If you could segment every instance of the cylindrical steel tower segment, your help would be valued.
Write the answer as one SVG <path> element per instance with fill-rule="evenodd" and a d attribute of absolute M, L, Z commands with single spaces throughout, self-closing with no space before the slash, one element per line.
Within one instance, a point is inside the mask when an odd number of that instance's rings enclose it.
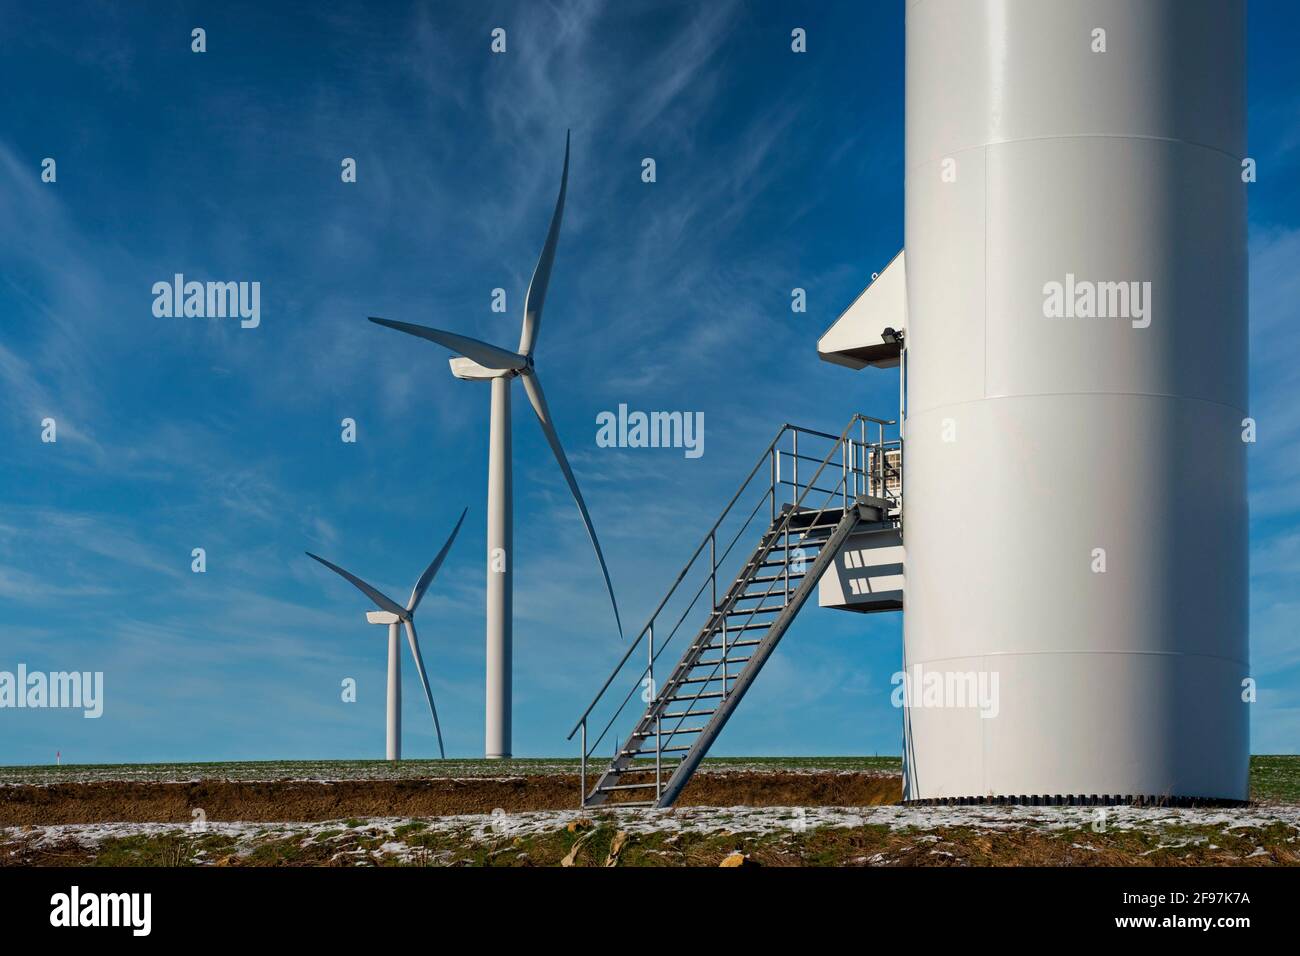
<path fill-rule="evenodd" d="M 1092 796 L 1246 799 L 1248 766 L 1247 513 L 1243 432 L 1247 395 L 1244 5 L 1227 0 L 908 0 L 906 32 L 906 195 L 907 377 L 905 665 L 912 680 L 905 716 L 906 796 L 910 799 Z"/>

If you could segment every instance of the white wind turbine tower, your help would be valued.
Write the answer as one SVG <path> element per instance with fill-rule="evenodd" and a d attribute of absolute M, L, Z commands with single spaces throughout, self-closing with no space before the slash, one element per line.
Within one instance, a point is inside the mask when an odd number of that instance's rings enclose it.
<path fill-rule="evenodd" d="M 415 665 L 430 707 L 438 740 L 440 756 L 446 758 L 437 712 L 423 663 L 414 623 L 415 612 L 454 542 L 466 514 L 465 508 L 445 544 L 417 581 L 407 605 L 403 607 L 363 580 L 329 561 L 307 551 L 307 555 L 342 576 L 369 597 L 381 609 L 366 613 L 368 623 L 388 626 L 387 713 L 386 760 L 399 761 L 401 754 L 401 701 L 399 627 L 404 626 Z"/>
<path fill-rule="evenodd" d="M 558 238 L 566 195 L 570 143 L 567 134 L 561 185 L 549 230 L 526 295 L 521 336 L 518 353 L 447 331 L 373 317 L 370 321 L 435 342 L 457 354 L 450 361 L 451 372 L 458 379 L 491 381 L 491 402 L 487 526 L 486 689 L 486 758 L 503 758 L 511 756 L 512 589 L 512 490 L 510 388 L 513 379 L 519 379 L 575 500 L 599 562 L 621 636 L 621 621 L 606 563 L 587 508 L 554 427 L 533 359 Z"/>

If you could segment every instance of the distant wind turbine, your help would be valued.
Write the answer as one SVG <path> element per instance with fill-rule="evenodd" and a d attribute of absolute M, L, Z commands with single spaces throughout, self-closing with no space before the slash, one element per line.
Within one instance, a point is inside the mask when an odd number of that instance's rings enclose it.
<path fill-rule="evenodd" d="M 599 562 L 621 636 L 621 620 L 604 556 L 588 511 L 553 424 L 533 359 L 564 209 L 569 162 L 569 139 L 566 133 L 566 149 L 559 193 L 547 236 L 526 295 L 519 352 L 513 352 L 482 341 L 437 329 L 374 317 L 370 321 L 432 341 L 457 353 L 450 361 L 451 373 L 459 379 L 491 381 L 491 402 L 487 521 L 486 704 L 486 757 L 495 759 L 511 756 L 511 702 L 513 537 L 510 384 L 518 377 L 575 500 Z"/>
<path fill-rule="evenodd" d="M 423 663 L 414 623 L 415 612 L 454 542 L 466 514 L 465 508 L 445 544 L 417 581 L 407 604 L 404 608 L 363 580 L 329 561 L 309 552 L 308 556 L 345 578 L 373 601 L 380 610 L 367 612 L 366 617 L 369 623 L 388 626 L 388 660 L 386 760 L 399 761 L 401 752 L 401 702 L 399 626 L 404 626 L 413 658 L 432 714 L 441 758 L 446 758 L 437 712 Z"/>

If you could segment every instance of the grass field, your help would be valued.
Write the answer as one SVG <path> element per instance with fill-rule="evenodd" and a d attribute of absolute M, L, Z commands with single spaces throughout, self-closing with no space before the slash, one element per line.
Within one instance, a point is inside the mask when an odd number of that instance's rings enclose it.
<path fill-rule="evenodd" d="M 1300 804 L 1300 755 L 1262 755 L 1251 757 L 1250 775 L 1251 799 L 1263 802 L 1279 802 Z"/>
<path fill-rule="evenodd" d="M 576 774 L 580 761 L 566 757 L 504 760 L 406 760 L 396 763 L 378 760 L 332 761 L 258 761 L 246 762 L 0 766 L 0 786 L 109 781 L 164 782 L 209 780 L 254 781 L 417 780 L 435 778 L 498 778 L 544 774 Z M 901 759 L 896 757 L 707 757 L 700 766 L 703 772 L 738 771 L 901 773 Z M 1251 757 L 1251 796 L 1256 801 L 1300 803 L 1300 755 L 1261 755 Z M 589 773 L 599 769 L 595 763 L 588 763 Z"/>
<path fill-rule="evenodd" d="M 1012 865 L 1241 866 L 1300 865 L 1300 756 L 1257 756 L 1251 760 L 1252 807 L 1236 809 L 1029 807 L 826 806 L 867 785 L 884 788 L 901 770 L 898 758 L 717 758 L 705 761 L 699 792 L 735 793 L 737 787 L 766 786 L 821 796 L 802 805 L 682 805 L 669 811 L 554 809 L 575 805 L 577 760 L 449 761 L 325 761 L 0 768 L 0 809 L 18 809 L 18 799 L 81 789 L 127 794 L 123 809 L 134 809 L 141 793 L 180 788 L 181 801 L 168 816 L 101 817 L 99 822 L 48 823 L 49 815 L 28 818 L 39 822 L 0 827 L 0 865 L 291 866 L 643 866 L 794 865 L 885 866 Z M 227 790 L 280 794 L 305 786 L 315 793 L 372 785 L 383 794 L 420 794 L 431 788 L 459 792 L 485 787 L 488 797 L 562 787 L 564 800 L 549 809 L 397 816 L 369 814 L 303 822 L 248 822 L 245 816 L 189 822 L 191 795 Z"/>
<path fill-rule="evenodd" d="M 539 758 L 503 760 L 468 759 L 436 760 L 405 760 L 395 763 L 380 760 L 302 761 L 256 761 L 244 762 L 10 766 L 0 767 L 0 785 L 39 785 L 109 781 L 168 782 L 208 780 L 259 781 L 416 780 L 434 778 L 498 778 L 544 774 L 577 774 L 580 762 L 575 758 Z M 810 757 L 806 758 L 726 757 L 704 759 L 700 771 L 868 772 L 901 773 L 901 759 L 896 757 Z M 589 761 L 588 772 L 597 772 L 601 765 Z"/>

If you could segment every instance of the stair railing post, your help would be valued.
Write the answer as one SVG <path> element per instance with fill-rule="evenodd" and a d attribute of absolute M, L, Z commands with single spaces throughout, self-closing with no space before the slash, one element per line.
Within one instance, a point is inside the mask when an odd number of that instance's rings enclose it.
<path fill-rule="evenodd" d="M 586 717 L 581 721 L 581 738 L 580 777 L 579 781 L 580 789 L 580 804 L 579 809 L 585 809 L 586 792 L 585 788 L 586 774 L 587 738 Z"/>
<path fill-rule="evenodd" d="M 792 510 L 798 499 L 798 489 L 799 485 L 798 470 L 799 453 L 798 450 L 798 428 L 792 430 L 792 487 L 791 498 Z"/>
<path fill-rule="evenodd" d="M 785 542 L 783 566 L 785 597 L 783 599 L 783 605 L 789 603 L 790 589 L 790 534 L 789 525 L 787 525 L 785 533 Z"/>
<path fill-rule="evenodd" d="M 880 460 L 879 474 L 880 492 L 880 497 L 887 500 L 888 496 L 887 482 L 889 478 L 888 454 L 886 448 L 885 427 L 883 423 L 877 425 L 879 448 L 877 455 Z"/>
<path fill-rule="evenodd" d="M 717 594 L 717 575 L 716 548 L 716 531 L 710 533 L 711 592 L 712 604 L 712 609 L 715 613 L 718 609 Z"/>
<path fill-rule="evenodd" d="M 856 440 L 850 437 L 846 444 L 846 448 L 849 460 L 845 490 L 849 500 L 854 500 L 859 492 L 857 468 L 858 452 Z"/>
<path fill-rule="evenodd" d="M 725 700 L 727 684 L 728 665 L 727 664 L 727 629 L 728 625 L 726 613 L 722 613 L 720 621 L 721 649 L 722 683 L 722 696 L 719 700 Z M 733 599 L 730 606 L 735 607 L 735 600 Z M 702 687 L 701 690 L 706 689 Z"/>
<path fill-rule="evenodd" d="M 865 455 L 868 443 L 868 423 L 864 417 L 860 422 L 860 428 L 861 444 Z M 872 489 L 869 474 L 870 460 L 864 462 L 864 473 L 863 478 L 866 486 L 864 490 L 868 494 L 876 494 L 877 492 Z M 877 450 L 875 455 L 879 456 L 879 450 Z"/>
<path fill-rule="evenodd" d="M 846 513 L 848 511 L 849 481 L 849 469 L 850 451 L 852 443 L 850 441 L 841 445 L 842 471 L 843 501 L 843 508 Z"/>
<path fill-rule="evenodd" d="M 872 468 L 873 479 L 879 491 L 875 492 L 881 499 L 887 499 L 888 495 L 887 483 L 888 479 L 888 464 L 886 447 L 882 443 L 875 447 Z"/>
<path fill-rule="evenodd" d="M 898 452 L 898 480 L 897 503 L 900 520 L 901 518 L 903 505 L 902 496 L 902 488 L 904 461 L 904 439 L 900 433 Z"/>
<path fill-rule="evenodd" d="M 857 447 L 857 442 L 850 437 L 849 442 L 851 453 L 851 460 L 854 466 L 850 468 L 849 493 L 851 498 L 856 499 L 861 493 L 859 470 L 857 466 L 858 460 L 858 455 L 862 453 Z"/>
<path fill-rule="evenodd" d="M 774 445 L 772 450 L 770 474 L 771 478 L 770 499 L 770 518 L 771 522 L 775 522 L 775 502 L 777 487 L 779 480 L 779 450 Z"/>
<path fill-rule="evenodd" d="M 658 696 L 658 689 L 655 683 L 654 676 L 654 626 L 653 619 L 649 627 L 648 644 L 648 670 L 650 698 L 650 703 L 653 708 Z"/>
<path fill-rule="evenodd" d="M 662 793 L 661 772 L 661 756 L 662 752 L 661 739 L 661 715 L 656 713 L 656 752 L 655 759 L 656 763 L 655 767 L 656 787 L 656 804 L 659 797 Z"/>
<path fill-rule="evenodd" d="M 651 697 L 650 703 L 651 711 L 655 713 L 656 731 L 656 750 L 655 754 L 656 768 L 656 803 L 658 798 L 660 790 L 659 773 L 661 748 L 660 721 L 657 711 L 658 690 L 654 677 L 654 623 L 653 618 L 649 626 L 648 643 L 648 667 Z"/>

